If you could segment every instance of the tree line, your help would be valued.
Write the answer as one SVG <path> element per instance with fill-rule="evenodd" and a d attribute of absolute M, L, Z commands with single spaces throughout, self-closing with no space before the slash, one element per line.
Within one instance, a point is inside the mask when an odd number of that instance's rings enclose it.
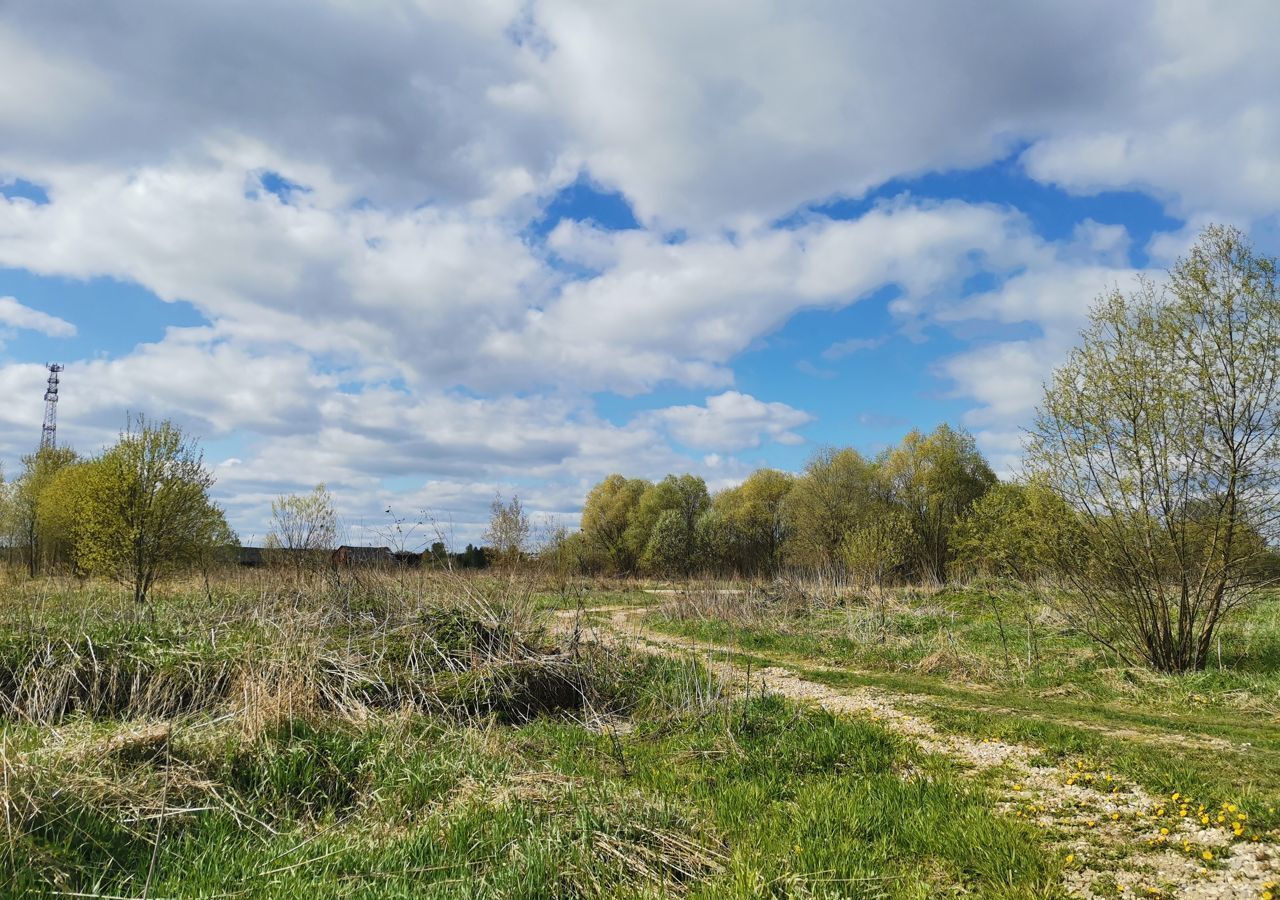
<path fill-rule="evenodd" d="M 870 460 L 852 448 L 820 450 L 797 476 L 767 468 L 752 473 L 741 484 L 711 495 L 702 477 L 672 474 L 655 483 L 614 473 L 596 485 L 586 497 L 579 532 L 565 536 L 553 552 L 586 573 L 686 576 L 696 574 L 768 578 L 784 570 L 823 574 L 869 575 L 938 582 L 947 579 L 955 527 L 974 502 L 996 483 L 996 477 L 967 432 L 944 424 L 927 435 L 914 430 L 897 446 Z"/>

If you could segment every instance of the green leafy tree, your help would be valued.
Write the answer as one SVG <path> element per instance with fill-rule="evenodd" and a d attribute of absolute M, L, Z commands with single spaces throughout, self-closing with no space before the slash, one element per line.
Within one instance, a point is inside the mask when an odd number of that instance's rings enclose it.
<path fill-rule="evenodd" d="M 927 435 L 912 430 L 899 446 L 885 453 L 881 461 L 880 472 L 892 499 L 906 512 L 913 535 L 913 562 L 920 577 L 940 582 L 946 581 L 952 531 L 957 521 L 996 481 L 994 474 L 978 450 L 972 436 L 965 431 L 943 424 Z"/>
<path fill-rule="evenodd" d="M 965 574 L 1020 581 L 1022 588 L 1010 591 L 995 589 L 983 591 L 984 600 L 993 613 L 1000 635 L 1007 667 L 1011 664 L 1005 615 L 1020 614 L 1026 626 L 1028 665 L 1034 665 L 1038 644 L 1035 621 L 1041 581 L 1080 565 L 1083 555 L 1078 521 L 1073 511 L 1053 491 L 1034 481 L 1027 483 L 999 483 L 986 492 L 957 523 L 953 537 L 954 565 Z"/>
<path fill-rule="evenodd" d="M 336 509 L 332 497 L 325 484 L 320 483 L 308 494 L 281 495 L 271 502 L 272 525 L 266 539 L 267 548 L 282 551 L 279 555 L 301 572 L 305 567 L 319 563 L 325 553 L 336 547 L 338 528 Z"/>
<path fill-rule="evenodd" d="M 656 564 L 648 552 L 658 521 L 668 512 L 675 514 L 683 521 L 682 532 L 685 536 L 685 546 L 680 555 L 682 573 L 691 561 L 694 550 L 693 544 L 697 518 L 710 507 L 710 498 L 703 478 L 687 474 L 681 476 L 669 475 L 660 482 L 647 486 L 640 498 L 628 525 L 626 540 L 632 552 L 651 571 L 661 573 L 667 571 Z M 669 538 L 672 533 L 669 529 L 665 537 Z"/>
<path fill-rule="evenodd" d="M 670 575 L 688 575 L 694 563 L 694 534 L 681 511 L 674 509 L 665 509 L 659 516 L 651 532 L 644 556 L 645 568 L 652 572 Z"/>
<path fill-rule="evenodd" d="M 517 494 L 510 501 L 504 503 L 501 496 L 496 496 L 491 503 L 489 524 L 485 534 L 485 540 L 493 550 L 497 562 L 509 565 L 519 562 L 528 547 L 531 530 L 530 521 Z"/>
<path fill-rule="evenodd" d="M 649 482 L 642 479 L 628 479 L 619 474 L 612 474 L 592 488 L 586 499 L 581 520 L 581 530 L 593 553 L 599 556 L 610 570 L 616 573 L 629 573 L 636 570 L 640 550 L 629 537 L 628 530 Z"/>
<path fill-rule="evenodd" d="M 788 531 L 785 503 L 795 481 L 794 476 L 768 468 L 755 471 L 739 486 L 722 491 L 714 498 L 713 507 L 721 517 L 725 534 L 725 564 L 741 575 L 772 575 L 781 567 Z"/>
<path fill-rule="evenodd" d="M 902 510 L 885 503 L 846 535 L 841 545 L 841 553 L 847 571 L 854 583 L 871 598 L 878 612 L 882 638 L 887 634 L 887 607 L 884 589 L 888 580 L 906 559 L 911 537 L 910 523 Z"/>
<path fill-rule="evenodd" d="M 846 535 L 860 525 L 877 506 L 883 493 L 877 479 L 875 466 L 852 449 L 828 449 L 820 451 L 813 456 L 786 496 L 784 514 L 787 531 L 787 557 L 794 564 L 814 571 L 836 571 L 844 566 L 840 547 Z"/>
<path fill-rule="evenodd" d="M 694 568 L 703 572 L 720 575 L 736 572 L 736 553 L 730 525 L 725 515 L 721 509 L 714 505 L 698 518 L 694 531 Z"/>
<path fill-rule="evenodd" d="M 42 565 L 56 557 L 59 548 L 65 548 L 69 536 L 64 532 L 58 532 L 46 527 L 42 528 L 39 513 L 41 498 L 59 471 L 75 462 L 78 455 L 68 447 L 43 447 L 35 453 L 22 457 L 23 469 L 13 488 L 11 515 L 14 541 L 25 548 L 30 576 L 38 574 Z"/>
<path fill-rule="evenodd" d="M 841 550 L 846 569 L 856 585 L 866 591 L 880 593 L 893 573 L 906 561 L 911 535 L 910 521 L 901 509 L 887 506 L 878 513 L 870 516 L 863 523 L 846 534 Z"/>
<path fill-rule="evenodd" d="M 1006 482 L 995 485 L 974 503 L 957 524 L 953 537 L 954 564 L 965 574 L 1013 579 L 1028 584 L 1052 575 L 1078 561 L 1083 548 L 1076 514 L 1050 489 L 1034 481 L 1027 483 Z"/>
<path fill-rule="evenodd" d="M 562 579 L 575 575 L 592 574 L 600 569 L 591 558 L 591 552 L 581 531 L 571 532 L 562 522 L 548 519 L 536 555 L 537 564 L 542 571 Z"/>
<path fill-rule="evenodd" d="M 1158 669 L 1176 672 L 1203 668 L 1221 622 L 1268 581 L 1262 561 L 1280 515 L 1280 304 L 1276 260 L 1257 254 L 1239 231 L 1214 226 L 1203 233 L 1188 257 L 1179 261 L 1164 284 L 1145 282 L 1128 295 L 1116 290 L 1098 300 L 1079 346 L 1053 375 L 1037 415 L 1028 450 L 1028 467 L 1050 486 L 1079 514 L 1084 551 L 1078 565 L 1064 571 L 1071 611 L 1081 627 L 1122 654 L 1139 656 Z"/>
<path fill-rule="evenodd" d="M 136 601 L 143 604 L 156 581 L 180 570 L 207 562 L 212 549 L 235 541 L 220 509 L 210 501 L 208 491 L 214 479 L 205 467 L 197 445 L 168 420 L 155 425 L 140 416 L 131 421 L 117 443 L 96 459 L 71 467 L 60 485 L 63 503 L 74 512 L 73 543 L 76 562 L 85 571 L 115 578 L 131 586 Z"/>

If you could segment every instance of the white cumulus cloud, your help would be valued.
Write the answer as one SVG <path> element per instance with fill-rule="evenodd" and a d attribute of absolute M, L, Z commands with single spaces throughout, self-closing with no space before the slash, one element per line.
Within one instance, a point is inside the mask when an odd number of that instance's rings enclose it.
<path fill-rule="evenodd" d="M 75 325 L 63 319 L 26 306 L 11 296 L 2 296 L 0 300 L 0 327 L 34 331 L 52 337 L 70 337 L 75 335 L 77 331 Z"/>

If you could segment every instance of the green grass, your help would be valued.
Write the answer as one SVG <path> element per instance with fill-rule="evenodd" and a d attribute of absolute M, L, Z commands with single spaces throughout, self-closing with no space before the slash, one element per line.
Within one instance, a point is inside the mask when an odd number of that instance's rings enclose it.
<path fill-rule="evenodd" d="M 1031 825 L 997 813 L 992 795 L 945 759 L 924 754 L 871 721 L 831 716 L 769 696 L 731 701 L 697 665 L 625 652 L 568 651 L 537 613 L 551 604 L 531 591 L 479 581 L 274 584 L 236 578 L 204 590 L 174 591 L 142 617 L 112 590 L 32 582 L 0 595 L 0 692 L 4 697 L 2 802 L 9 841 L 0 856 L 0 896 L 80 893 L 161 897 L 327 898 L 332 897 L 819 897 L 1052 897 L 1060 881 L 1059 862 Z"/>
<path fill-rule="evenodd" d="M 718 615 L 699 618 L 687 604 L 658 606 L 645 620 L 653 628 L 740 650 L 740 660 L 757 666 L 784 663 L 809 679 L 833 686 L 872 686 L 894 693 L 941 728 L 977 737 L 999 736 L 1042 748 L 1049 764 L 1084 757 L 1161 795 L 1178 791 L 1210 806 L 1233 801 L 1247 809 L 1258 828 L 1280 828 L 1280 604 L 1278 596 L 1266 597 L 1222 631 L 1223 665 L 1187 675 L 1160 675 L 1124 664 L 1038 607 L 1034 611 L 1038 652 L 1030 665 L 1026 662 L 1027 637 L 1013 626 L 1019 620 L 1007 614 L 1026 598 L 984 596 L 980 588 L 896 597 L 884 613 L 856 601 L 843 609 L 817 606 L 770 618 L 767 609 L 725 613 L 724 601 L 707 602 Z M 991 603 L 1003 603 L 1010 659 L 1007 665 Z"/>
<path fill-rule="evenodd" d="M 518 728 L 447 729 L 428 722 L 376 722 L 361 726 L 288 723 L 259 738 L 251 748 L 195 737 L 175 740 L 172 751 L 235 796 L 241 819 L 225 808 L 184 817 L 170 824 L 156 859 L 152 896 L 340 897 L 359 884 L 361 896 L 519 897 L 657 895 L 666 889 L 706 897 L 752 897 L 810 892 L 815 896 L 926 897 L 963 885 L 971 895 L 1037 897 L 1052 894 L 1060 873 L 1030 827 L 994 814 L 990 797 L 937 759 L 920 756 L 873 723 L 839 719 L 768 697 L 649 724 L 616 740 L 561 720 L 543 719 Z M 36 891 L 53 859 L 60 860 L 64 889 L 110 893 L 136 892 L 146 879 L 154 838 L 100 814 L 63 812 L 30 835 L 44 869 L 17 870 L 11 889 Z M 274 829 L 244 825 L 248 814 Z"/>
<path fill-rule="evenodd" d="M 542 586 L 532 594 L 534 604 L 541 610 L 570 611 L 580 608 L 608 606 L 629 607 L 642 607 L 650 604 L 654 598 L 637 587 L 604 587 L 597 585 L 565 583 L 549 587 Z"/>

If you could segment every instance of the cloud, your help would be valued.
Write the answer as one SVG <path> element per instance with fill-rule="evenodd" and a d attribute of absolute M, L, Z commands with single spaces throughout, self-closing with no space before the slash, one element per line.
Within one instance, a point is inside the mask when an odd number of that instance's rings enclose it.
<path fill-rule="evenodd" d="M 1229 217 L 1259 218 L 1272 214 L 1280 204 L 1280 110 L 1263 88 L 1280 80 L 1280 60 L 1272 50 L 1280 24 L 1280 7 L 1262 1 L 1228 9 L 1203 1 L 1172 6 L 1156 3 L 1146 11 L 1146 26 L 1133 48 L 1140 66 L 1130 77 L 1115 81 L 1111 98 L 1047 133 L 1026 150 L 1021 160 L 1032 177 L 1081 193 L 1120 189 L 1137 189 L 1158 195 L 1176 215 L 1187 217 L 1211 208 Z"/>
<path fill-rule="evenodd" d="M 529 316 L 522 333 L 500 336 L 491 349 L 509 351 L 511 360 L 537 352 L 554 371 L 572 372 L 598 386 L 636 393 L 668 380 L 692 386 L 728 386 L 731 376 L 725 364 L 759 338 L 769 334 L 802 309 L 841 309 L 887 285 L 897 285 L 907 303 L 922 304 L 943 290 L 959 290 L 966 276 L 989 267 L 1005 272 L 1036 245 L 1024 219 L 1012 210 L 955 202 L 919 202 L 900 198 L 880 205 L 856 220 L 835 220 L 816 216 L 794 229 L 766 229 L 739 236 L 706 236 L 673 243 L 646 231 L 608 232 L 580 225 L 564 229 L 555 237 L 557 251 L 572 259 L 589 259 L 603 270 L 594 276 L 567 283 L 547 308 Z"/>
<path fill-rule="evenodd" d="M 673 450 L 666 437 L 671 429 L 689 427 L 679 406 L 668 421 L 664 411 L 646 411 L 619 425 L 600 418 L 583 398 L 549 395 L 479 397 L 428 389 L 412 391 L 384 384 L 341 385 L 334 374 L 317 372 L 306 356 L 298 353 L 258 356 L 206 329 L 171 329 L 163 340 L 114 359 L 71 362 L 66 368 L 60 408 L 60 442 L 91 453 L 113 441 L 130 410 L 173 419 L 205 443 L 209 463 L 218 478 L 214 495 L 229 508 L 234 526 L 247 535 L 264 535 L 272 497 L 327 482 L 351 522 L 381 523 L 388 505 L 404 513 L 427 509 L 455 518 L 454 526 L 464 539 L 478 539 L 492 494 L 520 492 L 529 509 L 574 521 L 589 486 L 614 470 L 653 479 L 673 471 L 706 472 L 722 482 L 745 476 L 748 467 L 727 454 L 713 464 Z M 0 394 L 14 399 L 0 408 L 0 458 L 14 459 L 36 445 L 42 413 L 44 368 L 35 364 L 0 365 Z M 759 404 L 754 411 L 713 398 L 709 406 L 732 441 L 751 446 L 750 428 L 779 441 L 794 439 L 785 429 L 809 418 L 781 404 Z"/>
<path fill-rule="evenodd" d="M 1084 2 L 1048 7 L 996 2 L 975 8 L 922 0 L 890 9 L 825 0 L 803 6 L 768 0 L 737 4 L 732 12 L 670 0 L 655 0 L 641 8 L 565 0 L 351 4 L 339 0 L 194 3 L 73 4 L 70 0 L 14 0 L 0 29 L 0 117 L 6 136 L 0 171 L 72 164 L 131 170 L 199 157 L 213 145 L 265 147 L 279 158 L 328 173 L 347 196 L 404 211 L 426 204 L 465 207 L 484 215 L 532 213 L 538 199 L 584 173 L 625 193 L 646 225 L 695 231 L 750 230 L 823 198 L 859 195 L 892 179 L 983 165 L 1019 150 L 1030 175 L 1081 192 L 1118 188 L 1149 189 L 1182 215 L 1206 207 L 1253 216 L 1274 212 L 1280 187 L 1280 115 L 1268 92 L 1280 75 L 1274 44 L 1280 10 L 1265 0 L 1236 5 Z"/>
<path fill-rule="evenodd" d="M 1008 3 L 963 8 L 949 3 L 920 3 L 892 9 L 825 1 L 802 8 L 776 1 L 737 4 L 731 16 L 715 8 L 666 0 L 639 7 L 554 1 L 539 4 L 534 15 L 553 50 L 532 69 L 534 82 L 564 113 L 583 163 L 596 177 L 625 191 L 644 221 L 664 225 L 750 227 L 809 202 L 836 194 L 857 195 L 889 179 L 935 169 L 981 165 L 1006 154 L 1022 136 L 1041 133 L 1056 120 L 1104 101 L 1117 78 L 1136 78 L 1139 68 L 1123 50 L 1143 23 L 1140 10 L 1095 2 L 1036 9 Z"/>
<path fill-rule="evenodd" d="M 1034 243 L 1021 216 L 1006 209 L 955 202 L 888 201 L 854 221 L 814 217 L 794 229 L 764 229 L 740 236 L 708 235 L 674 243 L 648 231 L 606 232 L 587 225 L 562 226 L 549 244 L 566 261 L 589 261 L 595 272 L 570 279 L 508 223 L 462 211 L 428 208 L 402 212 L 344 206 L 325 188 L 289 194 L 288 203 L 271 193 L 246 193 L 246 184 L 258 184 L 261 159 L 230 156 L 201 163 L 110 174 L 80 167 L 48 171 L 51 202 L 0 201 L 0 263 L 47 274 L 86 278 L 104 275 L 139 283 L 165 300 L 187 299 L 209 319 L 217 335 L 262 349 L 283 346 L 421 383 L 488 391 L 567 386 L 638 394 L 667 381 L 698 387 L 729 387 L 729 360 L 803 309 L 839 309 L 890 283 L 902 289 L 904 305 L 959 286 L 966 275 L 990 266 L 1004 270 Z"/>
<path fill-rule="evenodd" d="M 178 329 L 124 357 L 71 364 L 67 406 L 92 446 L 110 438 L 127 408 L 183 418 L 208 436 L 257 436 L 258 452 L 235 470 L 236 488 L 250 493 L 281 477 L 375 487 L 381 479 L 429 474 L 452 477 L 579 479 L 617 469 L 692 468 L 664 439 L 699 449 L 729 451 L 794 440 L 808 413 L 727 390 L 700 406 L 652 412 L 621 429 L 598 420 L 576 395 L 603 389 L 639 394 L 666 382 L 729 389 L 733 358 L 803 309 L 839 309 L 889 286 L 896 288 L 892 309 L 909 328 L 1027 322 L 1058 335 L 1077 326 L 1086 303 L 1114 275 L 1126 235 L 1088 226 L 1064 246 L 1046 244 L 1015 209 L 958 202 L 887 200 L 853 221 L 814 216 L 790 228 L 669 240 L 650 231 L 606 232 L 587 225 L 561 225 L 548 239 L 558 258 L 587 265 L 585 274 L 568 276 L 509 225 L 469 213 L 430 209 L 402 212 L 335 205 L 326 188 L 280 196 L 244 190 L 259 178 L 255 160 L 226 159 L 110 177 L 77 167 L 54 173 L 50 203 L 0 202 L 0 263 L 81 278 L 104 274 L 140 283 L 166 299 L 188 299 L 211 321 L 205 328 Z M 964 395 L 1000 414 L 1012 415 L 1017 405 L 987 384 L 1002 374 L 961 354 L 938 369 Z M 963 298 L 964 284 L 979 272 L 995 275 L 999 289 Z M 23 402 L 11 411 L 23 421 L 38 413 Z M 848 349 L 884 340 L 852 337 Z"/>
<path fill-rule="evenodd" d="M 1025 259 L 1025 266 L 994 288 L 945 302 L 923 313 L 944 327 L 980 332 L 998 326 L 1029 326 L 1035 334 L 1003 341 L 987 339 L 974 342 L 969 349 L 940 360 L 935 369 L 954 385 L 954 395 L 978 403 L 963 416 L 967 425 L 1009 430 L 1028 421 L 1042 395 L 1042 385 L 1075 343 L 1095 300 L 1109 289 L 1132 290 L 1140 277 L 1158 277 L 1160 273 L 1132 268 L 1120 248 L 1128 247 L 1128 234 L 1122 229 L 1104 228 L 1087 221 L 1077 228 L 1071 240 L 1058 244 L 1044 243 Z"/>
<path fill-rule="evenodd" d="M 727 391 L 721 394 L 709 397 L 701 407 L 692 405 L 669 407 L 651 414 L 652 418 L 662 423 L 673 438 L 685 446 L 707 450 L 731 451 L 757 447 L 766 439 L 785 444 L 799 444 L 804 439 L 792 430 L 812 422 L 813 416 L 781 402 L 766 402 L 736 391 Z"/>
<path fill-rule="evenodd" d="M 483 201 L 511 192 L 511 185 L 541 180 L 556 163 L 556 124 L 518 102 L 523 54 L 508 30 L 523 7 L 520 2 L 350 4 L 339 0 L 192 3 L 179 8 L 162 0 L 82 7 L 66 0 L 20 0 L 7 6 L 0 47 L 22 51 L 0 56 L 0 103 L 6 138 L 0 157 L 34 166 L 41 160 L 122 168 L 146 167 L 204 151 L 212 143 L 257 143 L 288 159 L 327 169 L 357 197 L 405 210 L 426 203 Z"/>
<path fill-rule="evenodd" d="M 836 360 L 866 350 L 876 349 L 883 345 L 888 339 L 885 335 L 874 338 L 853 338 L 831 344 L 822 353 L 822 357 L 827 360 Z"/>
<path fill-rule="evenodd" d="M 807 359 L 800 359 L 795 364 L 795 368 L 802 373 L 812 377 L 827 380 L 833 379 L 837 377 L 839 373 L 831 369 L 824 369 L 817 366 Z"/>
<path fill-rule="evenodd" d="M 1013 156 L 1027 176 L 1078 194 L 1129 188 L 1151 193 L 1187 225 L 1148 242 L 1153 266 L 1167 261 L 1210 218 L 1255 226 L 1280 208 L 1280 110 L 1270 92 L 1280 77 L 1277 6 L 1086 2 L 1053 6 L 911 2 L 906 6 L 749 0 L 726 9 L 662 0 L 638 8 L 573 0 L 353 3 L 343 0 L 121 4 L 12 0 L 0 25 L 0 180 L 38 184 L 49 203 L 0 198 L 0 265 L 70 279 L 114 278 L 193 305 L 208 322 L 111 358 L 70 361 L 63 404 L 67 438 L 86 448 L 110 439 L 128 408 L 175 416 L 224 447 L 223 498 L 251 523 L 272 493 L 328 480 L 352 510 L 390 501 L 458 505 L 473 525 L 494 490 L 519 485 L 544 510 L 572 511 L 590 479 L 616 469 L 645 474 L 701 469 L 725 483 L 744 469 L 732 452 L 796 440 L 810 413 L 734 390 L 737 360 L 801 312 L 843 309 L 888 288 L 895 322 L 914 339 L 948 338 L 949 355 L 934 365 L 991 452 L 1006 454 L 1046 375 L 1072 344 L 1092 297 L 1133 277 L 1127 230 L 1086 221 L 1066 240 L 1046 241 L 1016 208 L 898 195 L 843 221 L 811 210 L 928 172 L 956 172 Z M 557 189 L 580 179 L 622 193 L 644 227 L 621 233 L 564 220 L 545 238 L 535 224 Z M 44 369 L 29 360 L 0 366 L 0 454 L 24 452 L 39 420 Z M 673 383 L 713 394 L 702 404 L 643 410 L 621 425 L 600 417 L 589 397 L 602 391 L 638 395 Z M 3 299 L 0 324 L 70 338 L 75 324 Z M 884 336 L 850 335 L 821 354 L 830 360 L 879 345 Z M 274 194 L 263 187 L 276 176 L 300 187 Z"/>
<path fill-rule="evenodd" d="M 68 321 L 31 308 L 24 305 L 11 296 L 2 296 L 0 300 L 0 327 L 35 331 L 50 337 L 70 337 L 76 335 L 76 327 Z"/>

